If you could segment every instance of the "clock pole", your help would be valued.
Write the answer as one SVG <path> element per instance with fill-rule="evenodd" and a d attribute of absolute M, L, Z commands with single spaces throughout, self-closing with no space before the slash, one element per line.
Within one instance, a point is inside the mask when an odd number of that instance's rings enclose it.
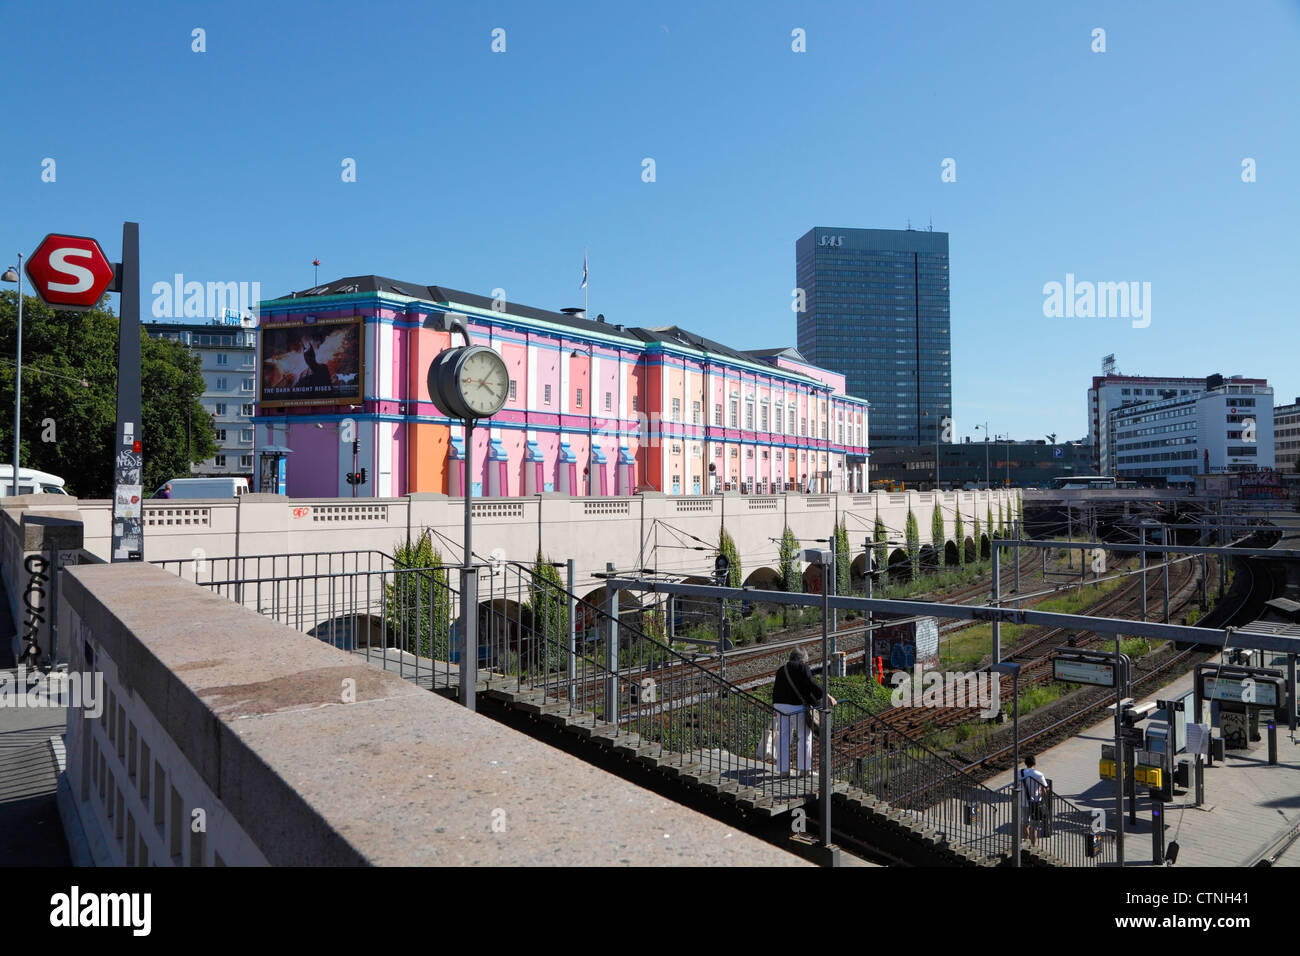
<path fill-rule="evenodd" d="M 467 416 L 464 420 L 465 430 L 464 523 L 464 557 L 461 586 L 461 621 L 460 696 L 462 704 L 472 711 L 476 710 L 477 652 L 477 614 L 476 579 L 473 564 L 472 539 L 472 481 L 474 462 L 473 437 L 474 419 Z"/>

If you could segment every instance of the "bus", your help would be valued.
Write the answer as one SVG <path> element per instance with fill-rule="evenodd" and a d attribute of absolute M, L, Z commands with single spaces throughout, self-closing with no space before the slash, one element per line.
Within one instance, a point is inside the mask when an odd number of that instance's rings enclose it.
<path fill-rule="evenodd" d="M 1099 476 L 1079 475 L 1054 479 L 1053 488 L 1057 490 L 1106 489 L 1115 489 L 1117 485 L 1116 478 L 1108 476 Z"/>
<path fill-rule="evenodd" d="M 881 479 L 871 482 L 870 487 L 872 491 L 901 492 L 905 490 L 905 482 L 888 479 Z"/>

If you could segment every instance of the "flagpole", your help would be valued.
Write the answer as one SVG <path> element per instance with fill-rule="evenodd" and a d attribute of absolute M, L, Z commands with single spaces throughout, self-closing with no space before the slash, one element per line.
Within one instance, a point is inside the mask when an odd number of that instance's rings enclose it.
<path fill-rule="evenodd" d="M 588 300 L 589 296 L 588 281 L 588 249 L 584 245 L 584 281 L 583 285 L 584 297 L 584 318 L 588 318 Z"/>

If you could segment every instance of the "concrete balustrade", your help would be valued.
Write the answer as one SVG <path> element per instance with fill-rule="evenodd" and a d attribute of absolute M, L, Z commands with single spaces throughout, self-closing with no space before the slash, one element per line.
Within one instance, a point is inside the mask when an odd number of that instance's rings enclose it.
<path fill-rule="evenodd" d="M 794 856 L 646 791 L 315 640 L 145 563 L 70 567 L 64 571 L 59 629 L 70 637 L 72 672 L 102 675 L 102 694 L 70 709 L 66 737 L 67 769 L 60 782 L 60 809 L 77 862 L 113 865 L 279 865 L 662 864 L 801 865 Z"/>
<path fill-rule="evenodd" d="M 531 561 L 539 549 L 556 560 L 574 557 L 583 587 L 599 585 L 591 576 L 611 562 L 621 569 L 653 567 L 663 571 L 697 574 L 712 568 L 712 554 L 694 549 L 714 547 L 723 523 L 737 543 L 745 575 L 763 567 L 777 568 L 777 542 L 787 524 L 805 544 L 829 537 L 838 518 L 846 518 L 852 552 L 860 555 L 879 513 L 892 541 L 903 541 L 908 507 L 916 517 L 922 545 L 928 545 L 936 497 L 945 517 L 946 539 L 953 539 L 956 508 L 961 507 L 967 537 L 973 537 L 976 514 L 983 530 L 989 505 L 996 521 L 1000 501 L 1008 524 L 1015 510 L 1018 490 L 936 493 L 928 492 L 751 496 L 736 494 L 677 498 L 657 493 L 608 498 L 580 498 L 551 494 L 530 497 L 475 500 L 475 552 L 485 558 L 495 552 L 509 559 Z M 292 499 L 269 495 L 247 495 L 240 499 L 151 501 L 145 504 L 145 557 L 148 561 L 354 550 L 393 551 L 396 544 L 428 527 L 434 531 L 434 544 L 448 564 L 461 561 L 463 500 L 432 493 L 385 499 Z M 107 559 L 110 543 L 110 506 L 108 501 L 79 501 L 87 550 Z"/>

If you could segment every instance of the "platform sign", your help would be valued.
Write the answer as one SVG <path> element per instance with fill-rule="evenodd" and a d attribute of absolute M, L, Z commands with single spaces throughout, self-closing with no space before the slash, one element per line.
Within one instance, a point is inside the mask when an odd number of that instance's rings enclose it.
<path fill-rule="evenodd" d="M 1053 677 L 1058 680 L 1109 687 L 1115 687 L 1115 667 L 1113 663 L 1100 663 L 1060 657 L 1053 660 Z"/>
<path fill-rule="evenodd" d="M 1266 708 L 1278 708 L 1281 696 L 1281 678 L 1258 677 L 1212 676 L 1207 674 L 1202 676 L 1202 696 L 1206 700 L 1245 704 Z"/>

